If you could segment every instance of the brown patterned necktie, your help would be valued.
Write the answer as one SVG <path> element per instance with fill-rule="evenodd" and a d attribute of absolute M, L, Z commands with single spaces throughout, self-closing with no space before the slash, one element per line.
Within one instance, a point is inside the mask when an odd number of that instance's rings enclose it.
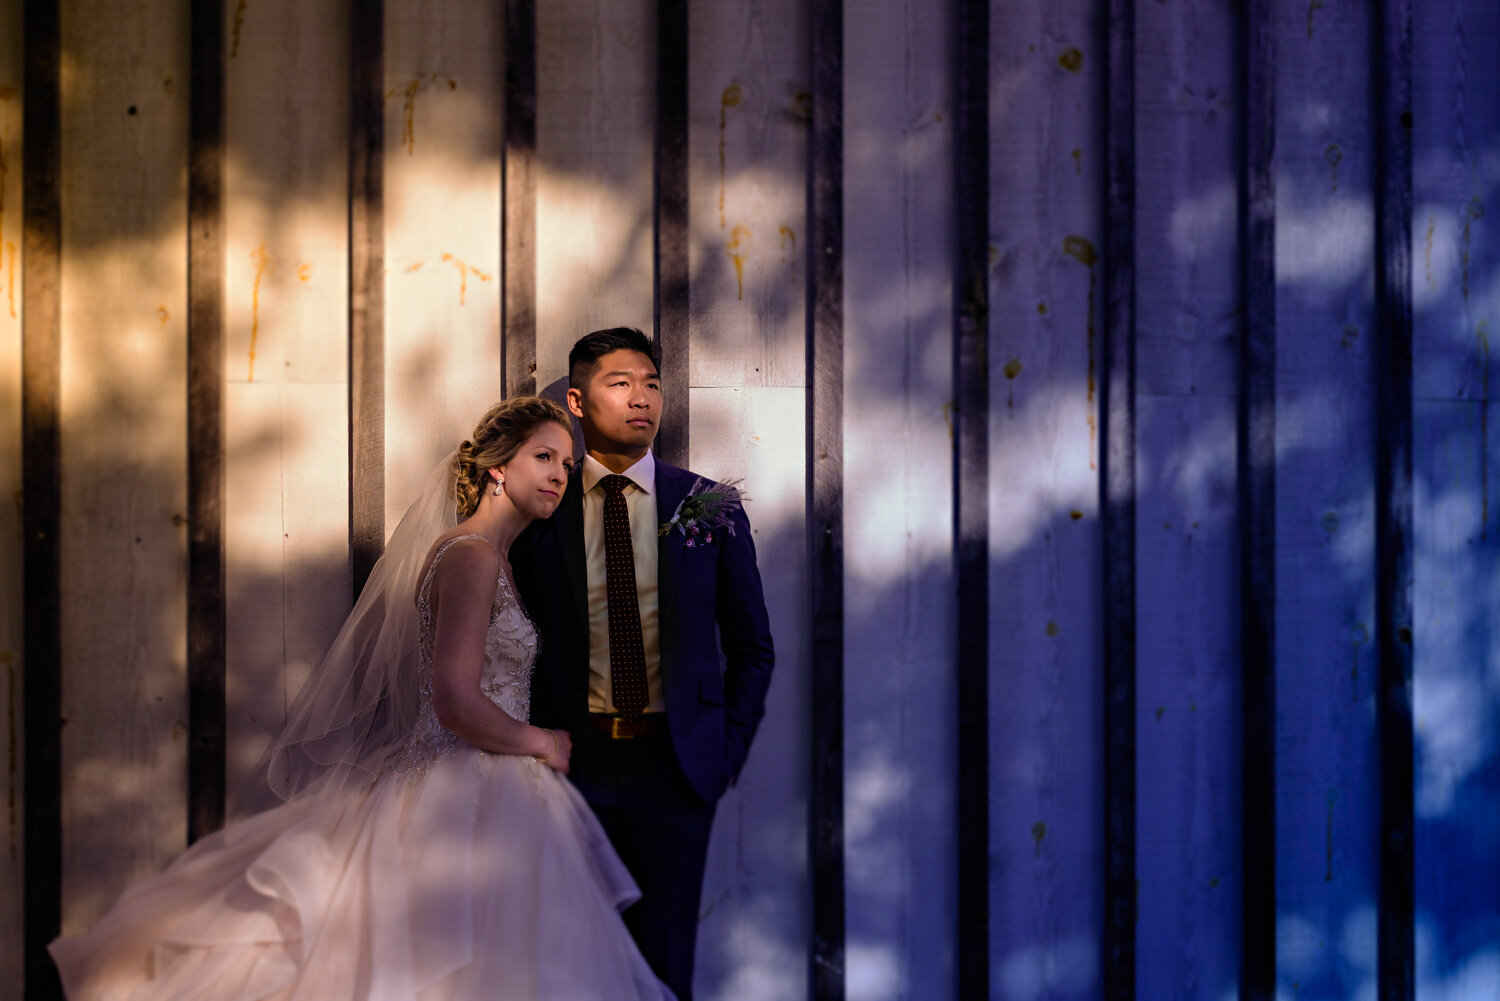
<path fill-rule="evenodd" d="M 629 515 L 623 490 L 633 481 L 619 474 L 610 474 L 601 481 L 605 489 L 603 509 L 611 686 L 611 696 L 616 712 L 625 716 L 638 716 L 649 702 Z"/>

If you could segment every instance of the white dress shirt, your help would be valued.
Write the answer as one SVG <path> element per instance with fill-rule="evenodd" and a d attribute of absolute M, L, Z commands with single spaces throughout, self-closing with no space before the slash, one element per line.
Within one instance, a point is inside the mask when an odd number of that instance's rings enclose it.
<path fill-rule="evenodd" d="M 645 712 L 665 711 L 661 682 L 658 580 L 658 522 L 655 496 L 655 460 L 650 450 L 622 474 L 632 481 L 624 490 L 630 525 L 649 701 Z M 589 643 L 589 711 L 615 713 L 611 695 L 606 562 L 603 523 L 604 488 L 599 484 L 611 471 L 591 456 L 585 454 L 581 473 L 583 520 L 587 580 Z"/>

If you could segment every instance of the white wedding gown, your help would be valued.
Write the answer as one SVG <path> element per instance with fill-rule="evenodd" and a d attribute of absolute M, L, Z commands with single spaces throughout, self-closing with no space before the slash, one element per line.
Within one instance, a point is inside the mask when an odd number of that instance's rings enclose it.
<path fill-rule="evenodd" d="M 580 794 L 565 778 L 529 757 L 484 753 L 440 727 L 432 707 L 432 614 L 428 597 L 434 568 L 459 536 L 440 546 L 418 592 L 421 638 L 419 716 L 403 750 L 379 778 L 341 797 L 305 796 L 237 823 L 191 847 L 161 874 L 132 886 L 89 934 L 51 945 L 70 1001 L 607 1001 L 672 998 L 641 958 L 618 913 L 639 893 Z M 484 694 L 516 719 L 527 719 L 537 637 L 502 570 L 491 614 L 482 680 Z"/>

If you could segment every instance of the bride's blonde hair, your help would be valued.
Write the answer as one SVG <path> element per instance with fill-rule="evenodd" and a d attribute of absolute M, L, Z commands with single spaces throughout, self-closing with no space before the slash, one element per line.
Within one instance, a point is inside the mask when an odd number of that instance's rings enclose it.
<path fill-rule="evenodd" d="M 454 462 L 457 513 L 460 520 L 472 515 L 478 506 L 482 492 L 489 484 L 488 471 L 509 462 L 538 428 L 549 421 L 557 424 L 572 436 L 571 417 L 563 407 L 552 401 L 532 395 L 504 400 L 491 407 L 477 424 L 470 439 L 466 439 L 458 448 Z"/>

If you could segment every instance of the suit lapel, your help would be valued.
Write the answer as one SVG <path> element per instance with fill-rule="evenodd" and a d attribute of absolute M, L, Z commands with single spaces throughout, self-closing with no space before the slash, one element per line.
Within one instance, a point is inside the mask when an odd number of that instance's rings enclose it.
<path fill-rule="evenodd" d="M 577 620 L 586 631 L 588 618 L 587 603 L 587 576 L 582 509 L 582 482 L 581 471 L 571 474 L 568 488 L 554 517 L 555 527 L 559 535 L 562 559 Z"/>

